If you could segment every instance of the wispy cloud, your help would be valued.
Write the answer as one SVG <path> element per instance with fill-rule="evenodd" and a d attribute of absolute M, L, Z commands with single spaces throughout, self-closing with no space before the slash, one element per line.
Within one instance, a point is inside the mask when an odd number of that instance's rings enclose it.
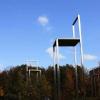
<path fill-rule="evenodd" d="M 50 26 L 49 26 L 47 28 L 46 26 L 46 31 L 50 31 L 54 28 Z"/>
<path fill-rule="evenodd" d="M 45 26 L 49 23 L 49 20 L 47 16 L 39 16 L 37 20 L 40 25 Z"/>
<path fill-rule="evenodd" d="M 2 64 L 0 64 L 0 71 L 4 70 L 4 65 Z"/>
<path fill-rule="evenodd" d="M 86 61 L 90 61 L 98 59 L 96 58 L 98 57 L 90 54 L 84 54 L 84 60 Z"/>
<path fill-rule="evenodd" d="M 49 55 L 52 59 L 53 57 L 53 47 L 49 47 L 46 51 Z M 64 57 L 60 52 L 59 55 L 59 59 L 61 60 L 65 59 L 65 55 Z"/>

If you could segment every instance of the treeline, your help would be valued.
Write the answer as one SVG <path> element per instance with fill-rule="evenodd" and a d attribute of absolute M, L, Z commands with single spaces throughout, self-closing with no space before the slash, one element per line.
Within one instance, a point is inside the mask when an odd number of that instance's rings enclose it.
<path fill-rule="evenodd" d="M 26 65 L 20 65 L 22 66 L 17 66 L 12 68 L 8 70 L 6 70 L 0 73 L 0 97 L 5 100 L 54 100 L 55 95 L 54 90 L 55 92 L 54 81 L 54 71 L 52 66 L 49 66 L 47 69 L 43 68 L 39 68 L 41 71 L 41 75 L 38 75 L 38 78 L 36 73 L 31 72 L 30 77 L 29 76 L 27 71 L 26 70 Z M 80 98 L 80 100 L 82 100 L 87 97 L 88 98 L 92 97 L 93 98 L 93 95 L 91 89 L 91 79 L 89 74 L 85 69 L 83 73 L 83 71 L 82 67 L 78 66 L 77 67 L 77 81 L 76 80 L 76 72 L 75 68 L 71 65 L 67 65 L 69 64 L 62 66 L 60 66 L 60 77 L 61 82 L 60 86 L 61 100 L 75 100 L 76 97 Z M 94 95 L 98 97 L 97 99 L 93 99 L 93 100 L 100 100 L 100 93 L 97 93 L 97 95 Z M 100 81 L 98 81 L 99 83 L 97 84 L 100 84 Z M 75 89 L 78 87 L 78 90 Z M 77 87 L 76 85 L 76 81 L 77 83 Z M 88 100 L 92 100 L 92 99 L 88 99 Z M 100 88 L 100 87 L 98 88 L 99 90 Z"/>

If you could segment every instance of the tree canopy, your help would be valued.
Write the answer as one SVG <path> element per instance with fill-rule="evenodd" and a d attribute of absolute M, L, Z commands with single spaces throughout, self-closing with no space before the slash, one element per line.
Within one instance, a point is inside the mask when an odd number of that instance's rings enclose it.
<path fill-rule="evenodd" d="M 49 66 L 47 69 L 39 67 L 40 70 L 41 68 L 42 73 L 40 74 L 42 75 L 37 78 L 36 73 L 31 73 L 30 77 L 29 78 L 28 73 L 26 70 L 26 65 L 19 65 L 21 66 L 16 66 L 8 70 L 6 70 L 0 73 L 0 95 L 1 99 L 3 96 L 5 99 L 6 100 L 48 100 L 49 97 L 49 100 L 54 100 L 54 95 L 55 97 L 54 91 L 55 87 L 54 86 L 54 71 L 52 66 Z M 77 92 L 80 99 L 81 98 L 85 95 L 86 97 L 90 97 L 93 96 L 91 92 L 91 85 L 90 80 L 90 76 L 84 69 L 84 73 L 81 66 L 77 66 L 78 91 L 76 91 L 76 69 L 71 65 L 66 64 L 66 65 L 60 67 L 61 75 L 60 73 L 61 79 L 60 78 L 61 84 L 60 88 L 61 94 L 61 96 L 62 100 L 66 100 L 67 97 L 68 99 L 69 100 L 73 100 L 75 97 L 76 99 Z M 95 96 L 99 96 L 100 98 L 100 93 L 97 93 L 96 92 Z M 99 84 L 100 82 L 100 78 L 97 82 Z M 98 85 L 98 89 L 99 89 L 100 89 L 100 85 Z M 84 75 L 84 77 L 81 76 Z M 97 91 L 99 92 L 100 91 L 100 90 Z M 94 98 L 93 100 L 95 100 Z"/>

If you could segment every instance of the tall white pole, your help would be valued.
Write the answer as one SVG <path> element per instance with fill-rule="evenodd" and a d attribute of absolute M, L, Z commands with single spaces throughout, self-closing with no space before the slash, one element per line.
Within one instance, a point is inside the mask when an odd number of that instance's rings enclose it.
<path fill-rule="evenodd" d="M 57 38 L 56 40 L 56 46 L 57 50 L 56 48 L 57 52 L 56 50 L 57 56 L 57 72 L 58 84 L 58 99 L 56 100 L 60 100 L 60 74 L 59 61 L 59 46 L 58 42 L 59 42 Z"/>
<path fill-rule="evenodd" d="M 80 15 L 78 13 L 78 21 L 79 31 L 80 39 L 81 51 L 81 64 L 83 67 L 83 59 L 84 61 L 83 54 L 83 46 L 82 39 L 82 35 L 81 26 Z"/>
<path fill-rule="evenodd" d="M 76 47 L 74 47 L 74 59 L 75 67 L 77 65 L 77 61 L 76 52 Z M 75 29 L 73 24 L 72 28 L 73 32 L 73 37 L 75 40 Z"/>
<path fill-rule="evenodd" d="M 80 41 L 81 54 L 81 64 L 82 70 L 83 71 L 82 74 L 83 85 L 82 83 L 83 87 L 83 92 L 84 96 L 83 94 L 83 100 L 85 100 L 85 94 L 86 90 L 85 92 L 85 86 L 84 88 L 85 82 L 84 72 L 83 59 L 84 61 L 83 54 L 83 49 L 82 36 L 81 24 L 80 15 L 78 13 L 78 23 L 79 29 Z"/>
<path fill-rule="evenodd" d="M 76 80 L 76 99 L 78 99 L 78 79 L 77 66 L 77 62 L 76 51 L 76 47 L 74 47 L 74 62 L 75 66 L 74 64 L 75 68 Z M 73 35 L 74 40 L 75 38 L 75 29 L 74 25 L 72 25 Z"/>
<path fill-rule="evenodd" d="M 57 85 L 56 87 L 57 83 L 56 85 L 57 80 L 56 82 L 57 78 L 56 80 L 56 71 L 55 58 L 56 58 L 55 51 L 55 47 L 53 47 L 53 60 L 54 72 L 54 89 L 55 93 L 54 91 L 55 95 L 54 99 L 57 100 L 57 87 L 56 89 Z"/>

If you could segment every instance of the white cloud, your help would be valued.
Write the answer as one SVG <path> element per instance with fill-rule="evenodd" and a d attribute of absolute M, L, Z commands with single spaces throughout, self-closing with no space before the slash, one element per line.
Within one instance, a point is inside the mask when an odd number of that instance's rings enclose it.
<path fill-rule="evenodd" d="M 0 64 L 0 70 L 1 72 L 4 68 L 4 65 L 2 64 Z"/>
<path fill-rule="evenodd" d="M 90 54 L 84 54 L 84 60 L 89 61 L 96 60 L 97 58 L 98 57 Z"/>
<path fill-rule="evenodd" d="M 53 47 L 51 47 L 46 50 L 46 52 L 51 56 L 49 57 L 53 58 Z M 64 57 L 60 52 L 59 54 L 59 58 L 60 60 L 65 59 L 65 55 Z"/>
<path fill-rule="evenodd" d="M 37 20 L 40 25 L 45 26 L 49 23 L 49 19 L 45 16 L 39 16 Z"/>

